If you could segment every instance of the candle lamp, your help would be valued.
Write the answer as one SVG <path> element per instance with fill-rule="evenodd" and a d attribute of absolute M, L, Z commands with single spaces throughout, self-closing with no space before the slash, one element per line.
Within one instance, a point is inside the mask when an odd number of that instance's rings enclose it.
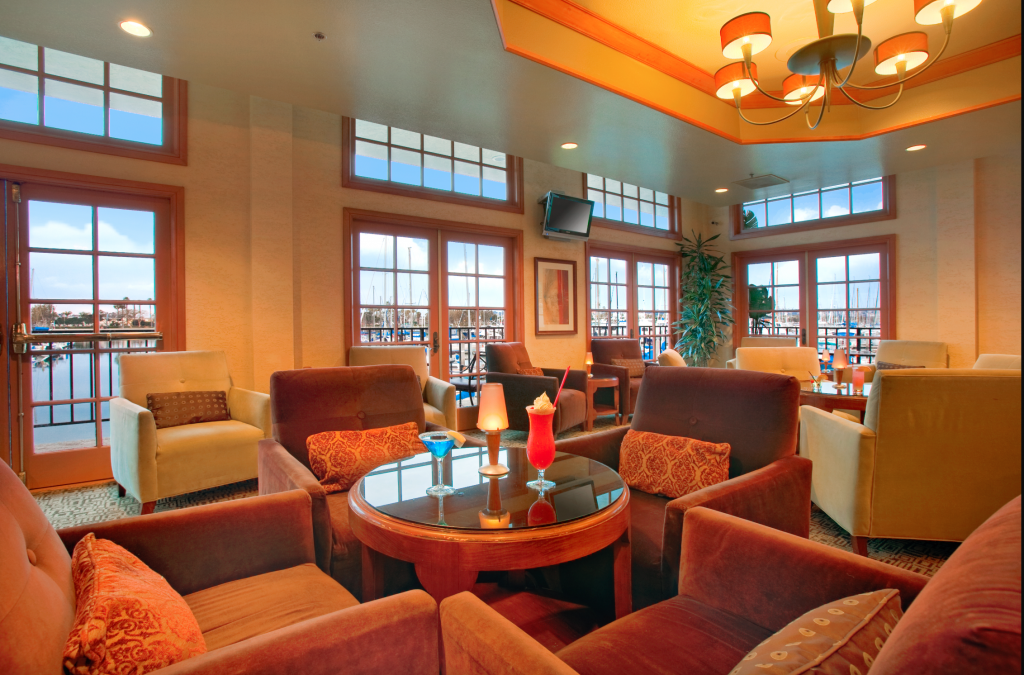
<path fill-rule="evenodd" d="M 503 529 L 509 527 L 510 521 L 510 513 L 506 510 L 502 508 L 500 494 L 499 477 L 493 475 L 489 478 L 487 507 L 479 512 L 479 520 L 482 529 Z"/>
<path fill-rule="evenodd" d="M 500 431 L 509 427 L 506 407 L 502 385 L 498 383 L 487 383 L 482 386 L 480 398 L 477 427 L 485 432 L 487 441 L 488 457 L 488 464 L 478 469 L 479 473 L 488 477 L 498 477 L 509 473 L 509 468 L 498 463 L 500 444 Z"/>
<path fill-rule="evenodd" d="M 822 369 L 827 371 L 828 367 L 830 366 L 830 362 L 831 356 L 826 345 L 821 352 L 820 359 L 822 363 Z"/>
<path fill-rule="evenodd" d="M 832 364 L 835 376 L 834 380 L 837 385 L 843 385 L 845 370 L 849 365 L 848 359 L 845 350 L 838 349 L 834 352 Z"/>
<path fill-rule="evenodd" d="M 587 351 L 585 357 L 585 366 L 588 378 L 592 377 L 591 369 L 594 362 L 592 352 Z"/>

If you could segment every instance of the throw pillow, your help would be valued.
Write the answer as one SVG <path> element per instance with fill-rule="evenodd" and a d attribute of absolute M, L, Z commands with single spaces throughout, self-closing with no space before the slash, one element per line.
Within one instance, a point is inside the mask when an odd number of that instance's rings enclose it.
<path fill-rule="evenodd" d="M 638 359 L 612 358 L 612 365 L 628 368 L 630 378 L 636 378 L 644 376 L 645 366 L 644 359 Z"/>
<path fill-rule="evenodd" d="M 866 675 L 903 613 L 898 590 L 884 589 L 847 598 L 826 604 L 800 617 L 766 640 L 748 654 L 729 675 L 795 675 L 799 673 L 820 673 L 824 675 Z"/>
<path fill-rule="evenodd" d="M 217 421 L 231 421 L 228 409 L 226 391 L 189 391 L 184 392 L 157 393 L 147 394 L 147 407 L 153 414 L 157 429 L 183 425 Z"/>
<path fill-rule="evenodd" d="M 651 494 L 660 494 L 673 499 L 727 480 L 731 447 L 728 443 L 717 444 L 693 439 L 632 430 L 627 432 L 620 449 L 620 465 L 619 472 L 624 482 L 632 488 Z"/>
<path fill-rule="evenodd" d="M 425 450 L 418 437 L 419 430 L 416 422 L 410 422 L 405 424 L 375 429 L 325 432 L 312 435 L 307 438 L 310 465 L 314 474 L 329 494 L 348 490 L 360 478 L 378 466 L 409 457 Z"/>
<path fill-rule="evenodd" d="M 905 365 L 881 361 L 876 362 L 876 370 L 892 370 L 909 369 L 924 368 L 924 366 L 909 365 Z"/>
<path fill-rule="evenodd" d="M 544 375 L 542 368 L 536 367 L 519 367 L 516 372 L 521 375 L 542 376 Z"/>
<path fill-rule="evenodd" d="M 166 581 L 130 552 L 108 540 L 98 539 L 90 532 L 75 545 L 72 560 L 72 573 L 76 596 L 76 616 L 63 652 L 64 672 L 73 675 L 89 675 L 130 673 L 140 675 L 161 669 L 207 651 L 201 630 L 187 603 Z"/>

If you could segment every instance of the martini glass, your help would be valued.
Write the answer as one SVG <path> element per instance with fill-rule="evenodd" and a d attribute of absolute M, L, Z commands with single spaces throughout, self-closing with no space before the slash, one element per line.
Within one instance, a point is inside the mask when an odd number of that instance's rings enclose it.
<path fill-rule="evenodd" d="M 456 490 L 450 486 L 444 485 L 442 460 L 451 451 L 455 444 L 455 438 L 446 431 L 425 432 L 419 435 L 420 440 L 433 456 L 439 483 L 427 489 L 426 493 L 431 496 L 438 497 L 454 494 Z"/>

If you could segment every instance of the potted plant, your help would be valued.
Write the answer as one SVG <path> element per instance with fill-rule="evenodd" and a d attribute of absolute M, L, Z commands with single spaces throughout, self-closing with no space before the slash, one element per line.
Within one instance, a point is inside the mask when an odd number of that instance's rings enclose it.
<path fill-rule="evenodd" d="M 679 320 L 673 323 L 677 337 L 675 348 L 689 364 L 700 367 L 708 367 L 715 359 L 719 346 L 727 340 L 729 331 L 734 322 L 731 300 L 731 276 L 723 254 L 710 244 L 720 235 L 715 235 L 706 239 L 694 231 L 692 239 L 685 237 L 679 245 L 683 262 L 681 275 Z"/>

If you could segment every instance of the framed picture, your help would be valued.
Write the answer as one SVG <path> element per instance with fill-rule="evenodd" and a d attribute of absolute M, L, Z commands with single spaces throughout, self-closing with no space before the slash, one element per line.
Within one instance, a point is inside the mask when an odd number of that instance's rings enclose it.
<path fill-rule="evenodd" d="M 576 261 L 535 258 L 536 308 L 535 335 L 573 335 L 577 333 L 576 280 Z"/>

